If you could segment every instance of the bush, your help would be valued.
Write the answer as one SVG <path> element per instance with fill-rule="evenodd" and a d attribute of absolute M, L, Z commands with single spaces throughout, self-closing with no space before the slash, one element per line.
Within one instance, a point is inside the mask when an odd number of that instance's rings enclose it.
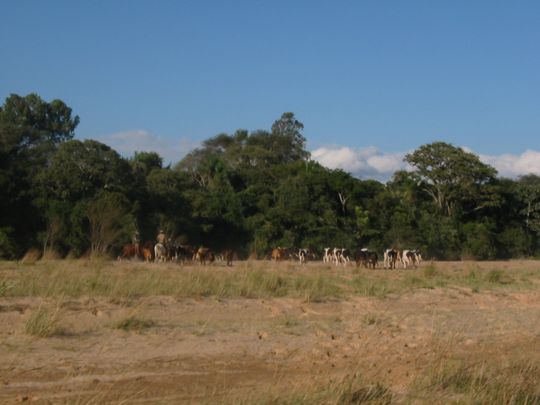
<path fill-rule="evenodd" d="M 469 223 L 463 226 L 464 245 L 462 251 L 464 255 L 480 260 L 494 259 L 497 255 L 497 250 L 495 244 L 495 235 L 493 231 L 493 227 L 491 224 L 481 223 Z"/>
<path fill-rule="evenodd" d="M 13 259 L 16 255 L 16 248 L 15 244 L 10 237 L 10 235 L 14 230 L 11 228 L 0 228 L 0 258 L 9 259 Z"/>

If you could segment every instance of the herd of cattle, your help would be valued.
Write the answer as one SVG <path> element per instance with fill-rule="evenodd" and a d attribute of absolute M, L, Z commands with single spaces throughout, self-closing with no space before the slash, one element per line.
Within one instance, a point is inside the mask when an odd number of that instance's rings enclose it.
<path fill-rule="evenodd" d="M 322 257 L 323 263 L 333 264 L 337 266 L 341 265 L 345 266 L 349 263 L 354 262 L 357 267 L 361 266 L 374 269 L 378 267 L 379 261 L 379 254 L 366 248 L 359 249 L 351 256 L 348 249 L 344 248 L 325 248 Z M 400 266 L 403 268 L 417 267 L 423 259 L 420 250 L 400 250 L 392 248 L 384 250 L 383 259 L 383 267 L 386 269 L 394 269 Z M 278 247 L 273 249 L 270 258 L 277 262 L 283 260 L 297 260 L 303 265 L 309 260 L 316 260 L 318 255 L 311 249 L 304 248 L 296 249 Z"/>
<path fill-rule="evenodd" d="M 137 243 L 124 245 L 118 259 L 139 259 L 149 262 L 176 262 L 182 264 L 191 263 L 204 264 L 210 264 L 217 260 L 225 262 L 227 266 L 231 266 L 235 253 L 231 250 L 225 250 L 217 254 L 208 248 L 204 247 L 197 248 L 187 245 L 172 243 L 155 243 L 148 241 L 141 245 Z M 357 267 L 361 266 L 374 269 L 379 266 L 379 254 L 366 248 L 359 249 L 351 255 L 347 248 L 335 248 L 325 248 L 322 257 L 323 263 L 345 266 L 350 263 L 355 263 Z M 384 251 L 383 258 L 383 268 L 389 269 L 417 267 L 422 262 L 422 256 L 420 250 L 400 250 L 392 248 Z M 297 261 L 303 266 L 309 261 L 317 260 L 318 256 L 313 249 L 303 248 L 302 249 L 278 247 L 273 249 L 271 253 L 267 258 L 276 262 L 287 260 Z"/>
<path fill-rule="evenodd" d="M 121 254 L 118 256 L 118 260 L 129 259 L 140 259 L 146 262 L 175 262 L 183 264 L 190 262 L 195 262 L 201 264 L 211 264 L 217 259 L 226 262 L 227 266 L 231 266 L 234 254 L 232 250 L 226 250 L 217 255 L 208 248 L 204 247 L 195 248 L 188 245 L 173 243 L 155 243 L 148 241 L 143 244 L 127 244 L 123 246 Z"/>

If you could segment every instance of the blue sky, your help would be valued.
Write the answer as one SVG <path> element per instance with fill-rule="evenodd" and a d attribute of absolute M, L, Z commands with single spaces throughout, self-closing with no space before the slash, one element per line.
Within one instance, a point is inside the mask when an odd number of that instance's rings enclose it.
<path fill-rule="evenodd" d="M 169 160 L 177 160 L 199 142 L 221 132 L 230 133 L 239 128 L 266 129 L 285 111 L 293 111 L 304 124 L 309 148 L 317 159 L 332 167 L 342 167 L 364 177 L 379 177 L 399 166 L 403 153 L 438 139 L 471 149 L 508 176 L 540 171 L 540 95 L 540 2 L 531 1 L 343 1 L 339 2 L 305 1 L 125 1 L 64 2 L 60 1 L 4 1 L 0 18 L 0 97 L 36 92 L 47 100 L 62 98 L 81 118 L 76 137 L 101 139 L 127 155 L 134 149 L 156 149 Z"/>

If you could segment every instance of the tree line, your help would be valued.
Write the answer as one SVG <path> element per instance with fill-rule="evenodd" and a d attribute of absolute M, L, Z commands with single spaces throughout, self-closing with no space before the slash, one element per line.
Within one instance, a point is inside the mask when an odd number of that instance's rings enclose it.
<path fill-rule="evenodd" d="M 164 164 L 161 156 L 153 152 L 137 152 L 125 159 L 110 147 L 97 141 L 73 139 L 79 119 L 62 100 L 45 101 L 35 94 L 24 96 L 11 94 L 0 108 L 0 257 L 8 259 L 20 258 L 29 249 L 35 248 L 61 256 L 112 255 L 138 231 L 144 240 L 153 240 L 159 228 L 181 243 L 207 246 L 216 250 L 233 249 L 243 256 L 255 254 L 262 258 L 274 247 L 309 247 L 320 252 L 329 245 L 349 248 L 366 247 L 379 251 L 389 247 L 422 249 L 425 257 L 439 259 L 495 259 L 537 256 L 540 252 L 540 177 L 528 175 L 515 179 L 498 177 L 494 168 L 480 161 L 476 155 L 444 142 L 422 145 L 404 158 L 413 170 L 396 172 L 387 183 L 359 179 L 341 170 L 331 170 L 310 159 L 302 124 L 292 112 L 286 112 L 267 130 L 248 131 L 241 129 L 231 134 L 223 133 L 208 139 L 173 166 Z"/>

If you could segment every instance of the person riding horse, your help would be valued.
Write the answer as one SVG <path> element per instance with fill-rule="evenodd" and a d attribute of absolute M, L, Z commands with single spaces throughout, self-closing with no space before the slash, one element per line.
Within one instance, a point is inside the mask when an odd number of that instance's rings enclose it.
<path fill-rule="evenodd" d="M 163 245 L 166 245 L 167 239 L 166 235 L 162 229 L 161 228 L 156 238 L 158 244 L 159 243 Z"/>
<path fill-rule="evenodd" d="M 136 232 L 132 235 L 132 243 L 135 248 L 136 254 L 138 257 L 140 254 L 140 236 L 138 231 L 134 231 Z"/>

